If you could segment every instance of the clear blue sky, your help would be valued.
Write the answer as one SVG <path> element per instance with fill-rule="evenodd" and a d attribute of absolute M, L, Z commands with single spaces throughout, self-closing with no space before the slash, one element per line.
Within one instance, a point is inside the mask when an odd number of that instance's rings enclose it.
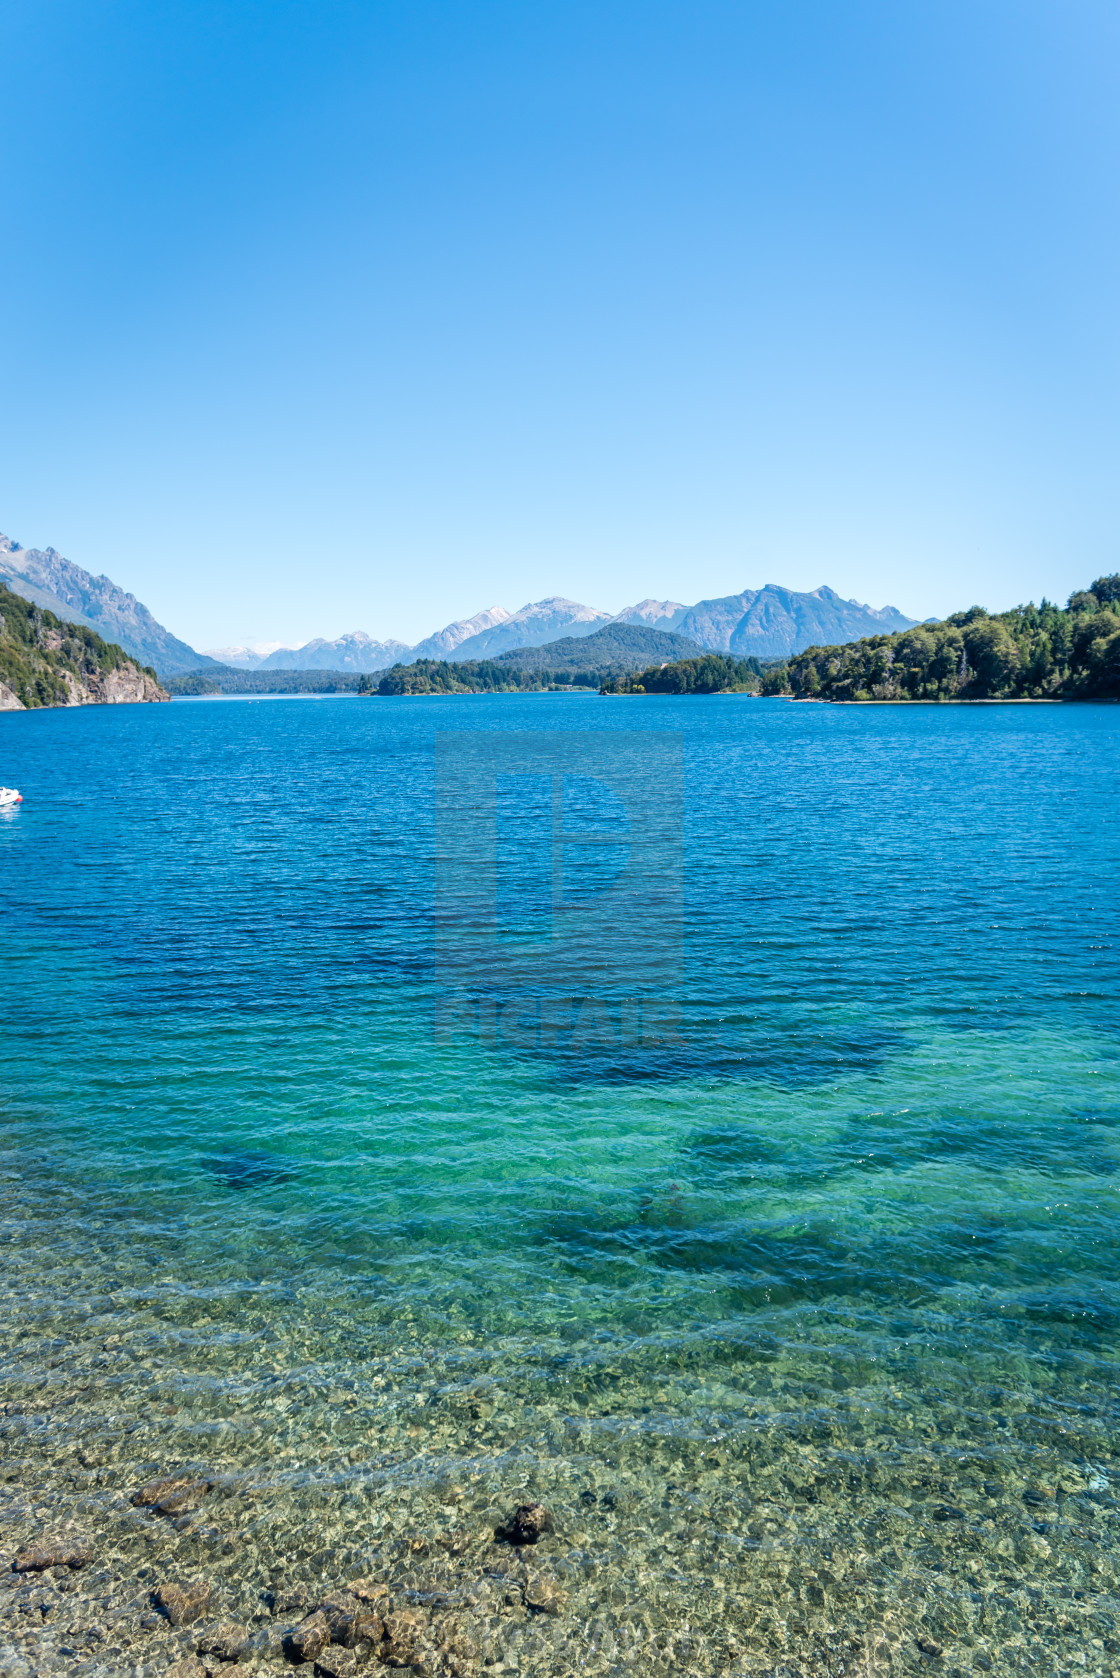
<path fill-rule="evenodd" d="M 1120 562 L 1120 15 L 1113 0 L 728 0 L 225 0 L 11 0 L 3 10 L 0 529 L 114 576 L 195 645 L 365 630 L 412 640 L 456 616 L 559 592 L 614 611 L 647 594 L 689 601 L 771 581 L 894 603 L 917 616 L 1066 592 Z"/>

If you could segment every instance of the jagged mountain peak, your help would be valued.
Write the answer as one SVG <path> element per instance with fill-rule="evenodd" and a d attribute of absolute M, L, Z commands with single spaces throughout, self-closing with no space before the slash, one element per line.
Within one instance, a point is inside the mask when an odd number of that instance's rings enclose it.
<path fill-rule="evenodd" d="M 616 623 L 643 626 L 671 633 L 689 609 L 684 603 L 647 598 L 617 613 L 612 621 Z"/>
<path fill-rule="evenodd" d="M 561 596 L 552 596 L 526 604 L 500 624 L 473 635 L 458 646 L 452 655 L 456 661 L 493 657 L 518 647 L 542 645 L 566 636 L 584 636 L 610 621 L 610 615 Z"/>
<path fill-rule="evenodd" d="M 195 669 L 212 662 L 159 624 L 147 607 L 105 575 L 93 575 L 52 549 L 25 549 L 8 537 L 0 539 L 0 577 L 13 592 L 64 619 L 81 623 L 97 631 L 107 641 L 117 644 L 143 664 L 153 667 L 163 676 Z"/>
<path fill-rule="evenodd" d="M 745 589 L 739 594 L 702 601 L 689 609 L 676 628 L 710 650 L 764 658 L 787 657 L 810 646 L 843 644 L 870 635 L 906 629 L 915 623 L 891 606 L 878 609 L 842 597 L 827 584 L 810 591 L 795 591 L 778 584 L 767 584 L 759 589 Z"/>
<path fill-rule="evenodd" d="M 497 627 L 510 621 L 512 614 L 503 606 L 492 606 L 467 619 L 456 620 L 411 648 L 413 658 L 445 659 L 451 657 L 463 643 L 476 635 Z"/>

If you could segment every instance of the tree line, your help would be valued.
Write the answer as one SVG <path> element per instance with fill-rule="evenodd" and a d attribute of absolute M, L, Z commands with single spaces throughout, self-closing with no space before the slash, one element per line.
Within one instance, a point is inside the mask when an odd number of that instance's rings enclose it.
<path fill-rule="evenodd" d="M 743 659 L 717 653 L 708 654 L 659 666 L 652 666 L 643 671 L 603 682 L 601 692 L 608 694 L 705 694 L 742 692 L 753 693 L 766 692 L 775 672 L 781 673 L 781 682 L 773 691 L 785 691 L 784 678 L 785 665 L 781 660 L 763 663 L 753 656 Z"/>
<path fill-rule="evenodd" d="M 977 605 L 943 620 L 841 646 L 811 647 L 785 661 L 766 664 L 715 654 L 650 669 L 603 684 L 603 693 L 749 693 L 846 702 L 1006 699 L 1120 699 L 1120 573 L 1114 573 L 1073 594 L 1064 608 L 1045 600 L 993 615 Z"/>
<path fill-rule="evenodd" d="M 554 687 L 580 687 L 597 690 L 605 674 L 602 669 L 595 671 L 547 670 L 491 660 L 477 660 L 454 663 L 447 661 L 420 660 L 408 665 L 397 664 L 383 674 L 363 677 L 358 686 L 358 692 L 388 696 L 537 691 Z"/>

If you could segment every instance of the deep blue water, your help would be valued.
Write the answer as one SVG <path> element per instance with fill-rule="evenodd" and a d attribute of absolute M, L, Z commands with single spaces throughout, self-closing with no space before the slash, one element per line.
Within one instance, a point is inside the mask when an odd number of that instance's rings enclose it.
<path fill-rule="evenodd" d="M 476 1523 L 531 1491 L 559 1510 L 556 1567 L 569 1570 L 570 1629 L 598 1652 L 585 1669 L 643 1671 L 653 1643 L 622 1651 L 639 1596 L 662 1653 L 687 1621 L 696 1670 L 844 1670 L 842 1658 L 928 1663 L 917 1639 L 934 1639 L 964 1671 L 980 1656 L 1027 1670 L 1110 1670 L 1117 1614 L 1111 1483 L 1117 1440 L 1120 1123 L 1120 707 L 1100 706 L 829 707 L 754 700 L 504 696 L 439 700 L 204 702 L 0 715 L 0 778 L 26 798 L 0 825 L 4 984 L 3 1380 L 14 1396 L 82 1385 L 83 1397 L 44 1437 L 10 1439 L 10 1521 L 31 1521 L 28 1485 L 131 1543 L 113 1499 L 147 1466 L 205 1464 L 270 1495 L 246 1524 L 245 1589 L 298 1530 L 318 1556 L 361 1516 L 370 1543 L 428 1518 L 454 1478 Z M 432 786 L 436 730 L 509 737 L 521 733 L 683 733 L 683 947 L 619 940 L 637 994 L 671 990 L 680 1030 L 626 1046 L 613 992 L 599 1038 L 432 1028 L 443 972 L 432 909 L 441 832 Z M 554 1620 L 547 1650 L 504 1656 L 527 1672 L 571 1669 Z M 679 1510 L 700 1523 L 684 1548 Z"/>

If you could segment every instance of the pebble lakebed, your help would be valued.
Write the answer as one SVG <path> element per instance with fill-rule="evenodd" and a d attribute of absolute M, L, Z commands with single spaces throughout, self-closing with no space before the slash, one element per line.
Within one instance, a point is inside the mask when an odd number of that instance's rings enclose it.
<path fill-rule="evenodd" d="M 915 1406 L 913 1388 L 851 1388 L 843 1396 L 810 1387 L 817 1358 L 788 1352 L 762 1369 L 723 1365 L 720 1383 L 678 1370 L 647 1386 L 620 1347 L 575 1348 L 464 1381 L 461 1357 L 442 1367 L 428 1355 L 367 1362 L 358 1377 L 338 1353 L 353 1325 L 289 1309 L 285 1323 L 302 1351 L 303 1379 L 238 1360 L 238 1380 L 253 1387 L 236 1407 L 167 1404 L 142 1349 L 154 1323 L 124 1319 L 117 1305 L 85 1343 L 87 1380 L 55 1394 L 47 1383 L 7 1407 L 4 1536 L 10 1558 L 35 1541 L 84 1543 L 86 1565 L 6 1577 L 4 1671 L 15 1678 L 80 1662 L 89 1673 L 160 1672 L 193 1652 L 222 1623 L 245 1628 L 241 1663 L 282 1670 L 285 1636 L 326 1596 L 357 1578 L 385 1585 L 378 1611 L 414 1617 L 417 1644 L 396 1662 L 454 1675 L 477 1671 L 833 1673 L 919 1669 L 986 1671 L 1114 1670 L 1120 1662 L 1113 1615 L 1117 1584 L 1116 1502 L 1103 1475 L 1084 1466 L 1102 1447 L 1086 1405 L 1082 1435 L 1048 1447 L 1030 1393 L 983 1394 L 985 1425 L 967 1404 Z M 183 1510 L 137 1508 L 131 1500 L 152 1471 L 196 1474 L 209 1489 Z M 212 1585 L 206 1619 L 176 1630 L 153 1604 L 162 1583 Z M 519 1499 L 542 1500 L 555 1526 L 530 1548 L 495 1539 Z M 268 1344 L 275 1313 L 242 1298 L 229 1326 Z M 556 1369 L 585 1367 L 550 1398 Z M 71 1341 L 66 1379 L 84 1371 Z M 205 1462 L 198 1453 L 199 1432 L 211 1436 Z M 906 1412 L 888 1420 L 892 1396 Z"/>
<path fill-rule="evenodd" d="M 61 901 L 48 960 L 30 932 L 17 952 L 24 999 L 14 1028 L 0 1252 L 1 1673 L 147 1674 L 293 1670 L 288 1637 L 326 1599 L 354 1584 L 390 1635 L 317 1651 L 323 1674 L 394 1663 L 441 1675 L 681 1673 L 1120 1672 L 1115 1279 L 1109 1243 L 1120 1088 L 1109 969 L 1074 1000 L 1020 996 L 1048 985 L 1046 937 L 1000 946 L 966 978 L 955 954 L 941 994 L 876 999 L 874 1032 L 852 997 L 871 983 L 842 951 L 809 1011 L 786 980 L 757 998 L 734 1049 L 641 1087 L 462 1047 L 440 1051 L 437 1091 L 422 1006 L 346 972 L 308 1006 L 307 949 L 287 1007 L 259 947 L 243 968 L 264 1002 L 233 1017 L 228 974 L 180 946 L 151 961 L 80 936 Z M 433 1163 L 449 1119 L 475 1102 L 469 1157 Z M 540 1502 L 552 1519 L 533 1545 L 500 1536 L 518 1505 Z M 17 1571 L 17 1557 L 38 1544 L 89 1552 L 82 1565 Z M 158 1593 L 208 1584 L 201 1616 L 173 1626 Z M 159 1476 L 185 1477 L 195 1489 L 162 1509 L 134 1498 Z M 302 728 L 324 750 L 323 709 L 292 705 L 278 751 Z M 906 947 L 877 921 L 865 941 L 876 970 Z M 6 855 L 13 900 L 32 877 L 13 828 Z M 1065 725 L 1019 721 L 1030 762 Z M 212 753 L 214 724 L 182 720 L 191 750 Z M 300 1113 L 328 1090 L 331 1120 L 309 1127 Z M 1086 947 L 1107 948 L 1112 929 L 1086 914 Z M 206 983 L 206 1020 L 180 1004 Z M 163 965 L 174 966 L 175 1005 L 159 994 Z M 290 1087 L 261 1094 L 261 1062 Z M 420 725 L 402 703 L 397 744 Z M 246 726 L 228 706 L 227 745 Z M 350 1087 L 329 1084 L 345 1054 Z M 202 841 L 227 856 L 229 832 Z"/>

